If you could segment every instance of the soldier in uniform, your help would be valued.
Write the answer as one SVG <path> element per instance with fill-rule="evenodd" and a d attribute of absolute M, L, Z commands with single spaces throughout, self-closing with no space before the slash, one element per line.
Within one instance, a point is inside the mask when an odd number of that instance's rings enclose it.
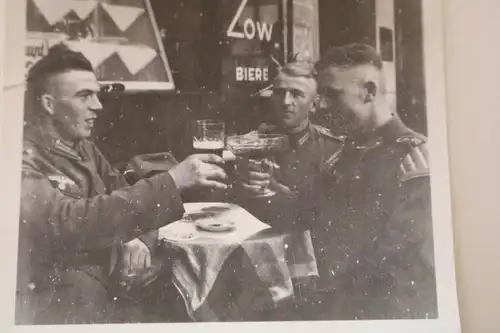
<path fill-rule="evenodd" d="M 275 78 L 273 86 L 273 94 L 271 98 L 275 122 L 271 124 L 262 123 L 256 131 L 260 133 L 278 133 L 286 135 L 287 139 L 284 150 L 275 155 L 271 164 L 266 166 L 267 170 L 263 170 L 262 165 L 254 165 L 251 160 L 248 166 L 238 166 L 245 171 L 239 173 L 242 183 L 243 193 L 239 196 L 245 198 L 243 205 L 255 215 L 268 222 L 276 228 L 293 229 L 307 229 L 310 224 L 314 222 L 317 212 L 316 208 L 317 198 L 323 195 L 320 189 L 320 174 L 329 173 L 343 145 L 342 139 L 333 135 L 331 131 L 324 127 L 310 123 L 310 116 L 316 110 L 317 92 L 314 65 L 306 62 L 291 62 L 284 66 Z M 262 190 L 268 188 L 275 192 L 275 196 L 252 199 L 262 193 Z M 308 211 L 307 218 L 298 212 Z"/>
<path fill-rule="evenodd" d="M 219 180 L 225 177 L 224 170 L 215 164 L 224 162 L 216 155 L 193 155 L 167 171 L 128 186 L 122 174 L 112 167 L 94 144 L 86 139 L 91 135 L 93 123 L 102 106 L 97 96 L 99 86 L 91 64 L 80 52 L 74 52 L 62 44 L 52 47 L 47 55 L 31 68 L 28 75 L 22 168 L 16 319 L 17 324 L 45 324 L 131 322 L 146 320 L 142 310 L 132 300 L 113 294 L 110 288 L 111 274 L 121 267 L 128 272 L 150 267 L 151 253 L 157 245 L 157 234 L 154 230 L 181 217 L 184 212 L 179 191 L 196 185 L 226 188 Z"/>
<path fill-rule="evenodd" d="M 374 319 L 437 318 L 437 309 L 431 213 L 431 202 L 429 164 L 425 137 L 411 130 L 392 112 L 387 99 L 381 58 L 372 47 L 362 44 L 353 44 L 342 47 L 334 48 L 317 63 L 319 90 L 322 104 L 339 119 L 347 135 L 345 147 L 333 168 L 335 175 L 331 180 L 331 195 L 326 196 L 322 208 L 321 223 L 315 224 L 313 242 L 317 255 L 320 275 L 315 296 L 311 295 L 309 307 L 303 310 L 303 315 L 310 319 L 341 319 L 345 320 L 364 319 Z"/>

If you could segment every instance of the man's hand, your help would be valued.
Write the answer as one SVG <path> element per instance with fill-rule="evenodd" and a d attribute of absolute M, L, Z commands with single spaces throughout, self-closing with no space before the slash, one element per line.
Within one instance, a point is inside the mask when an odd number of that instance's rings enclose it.
<path fill-rule="evenodd" d="M 280 167 L 274 162 L 267 159 L 261 161 L 241 159 L 237 162 L 236 174 L 239 179 L 241 188 L 242 188 L 245 195 L 252 196 L 264 194 L 268 189 L 274 192 L 279 193 L 293 199 L 297 199 L 297 194 L 293 192 L 290 188 L 278 182 L 274 177 L 274 170 Z"/>
<path fill-rule="evenodd" d="M 273 179 L 273 167 L 270 161 L 265 160 L 263 161 L 258 161 L 251 159 L 248 160 L 244 159 L 240 159 L 237 163 L 235 172 L 240 181 L 242 187 L 245 193 L 252 196 L 262 194 L 270 185 Z"/>
<path fill-rule="evenodd" d="M 227 185 L 220 181 L 228 178 L 225 172 L 219 165 L 224 165 L 224 160 L 220 157 L 214 154 L 196 154 L 190 156 L 169 171 L 169 172 L 179 190 L 197 186 L 210 187 L 223 189 L 227 189 Z"/>
<path fill-rule="evenodd" d="M 137 238 L 122 245 L 122 254 L 123 272 L 125 275 L 132 274 L 136 272 L 151 267 L 151 254 L 149 248 L 139 239 Z"/>

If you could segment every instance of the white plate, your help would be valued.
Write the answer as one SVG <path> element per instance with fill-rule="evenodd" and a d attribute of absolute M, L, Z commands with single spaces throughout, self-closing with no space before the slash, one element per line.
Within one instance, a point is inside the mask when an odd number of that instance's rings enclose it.
<path fill-rule="evenodd" d="M 197 238 L 196 232 L 190 231 L 192 232 L 186 231 L 179 231 L 169 230 L 167 231 L 162 233 L 162 238 L 167 240 L 174 241 L 186 241 L 193 240 Z"/>
<path fill-rule="evenodd" d="M 195 226 L 200 229 L 205 231 L 212 232 L 224 232 L 231 231 L 235 229 L 235 225 L 234 221 L 229 220 L 215 219 L 203 219 L 195 222 Z"/>

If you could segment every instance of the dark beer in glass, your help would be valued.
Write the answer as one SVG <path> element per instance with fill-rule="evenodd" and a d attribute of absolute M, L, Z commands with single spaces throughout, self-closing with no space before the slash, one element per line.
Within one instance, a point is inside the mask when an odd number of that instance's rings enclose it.
<path fill-rule="evenodd" d="M 193 148 L 195 153 L 206 154 L 215 154 L 222 157 L 225 146 L 225 123 L 223 122 L 212 120 L 198 120 L 195 125 L 195 129 L 193 139 Z"/>

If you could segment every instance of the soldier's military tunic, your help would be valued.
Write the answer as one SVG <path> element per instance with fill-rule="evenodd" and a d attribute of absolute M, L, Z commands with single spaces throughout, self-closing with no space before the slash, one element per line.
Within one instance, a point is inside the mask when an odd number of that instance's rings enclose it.
<path fill-rule="evenodd" d="M 255 215 L 269 223 L 274 227 L 280 229 L 308 229 L 314 222 L 317 216 L 317 206 L 320 197 L 324 196 L 321 174 L 332 172 L 332 167 L 342 149 L 343 143 L 342 138 L 336 137 L 326 128 L 311 123 L 300 133 L 288 134 L 285 149 L 274 156 L 274 162 L 280 167 L 273 170 L 273 176 L 276 182 L 287 187 L 291 192 L 283 192 L 278 190 L 276 195 L 266 198 L 259 198 L 251 201 L 247 208 Z M 261 133 L 285 133 L 283 129 L 273 125 L 262 124 L 257 131 Z M 302 214 L 307 211 L 307 215 Z"/>
<path fill-rule="evenodd" d="M 147 233 L 181 217 L 184 211 L 179 193 L 170 175 L 166 172 L 138 182 L 133 186 L 128 186 L 122 174 L 112 167 L 92 142 L 83 139 L 73 149 L 61 142 L 43 134 L 39 129 L 27 126 L 25 130 L 22 171 L 16 322 L 20 324 L 47 323 L 53 324 L 115 322 L 140 320 L 134 307 L 122 307 L 122 303 L 105 289 L 110 272 L 114 266 L 111 248 L 138 237 L 152 249 L 155 245 L 156 236 L 148 237 Z"/>
<path fill-rule="evenodd" d="M 312 232 L 320 273 L 317 298 L 312 301 L 310 316 L 319 319 L 382 319 L 405 318 L 435 318 L 437 314 L 433 251 L 429 166 L 425 137 L 410 130 L 395 116 L 391 121 L 368 137 L 347 140 L 343 152 L 334 167 L 335 178 L 330 194 L 323 204 L 321 221 Z"/>

